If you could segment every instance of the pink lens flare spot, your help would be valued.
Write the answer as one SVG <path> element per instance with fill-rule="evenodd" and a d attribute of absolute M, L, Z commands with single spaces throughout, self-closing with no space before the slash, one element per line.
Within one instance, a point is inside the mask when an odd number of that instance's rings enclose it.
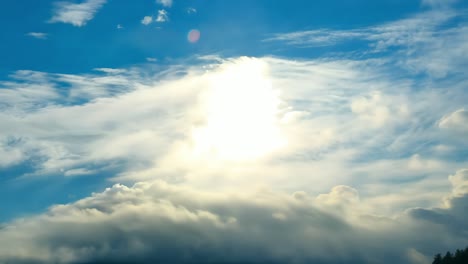
<path fill-rule="evenodd" d="M 198 41 L 200 38 L 200 31 L 196 29 L 192 29 L 188 34 L 187 38 L 190 43 L 194 43 L 198 42 Z"/>

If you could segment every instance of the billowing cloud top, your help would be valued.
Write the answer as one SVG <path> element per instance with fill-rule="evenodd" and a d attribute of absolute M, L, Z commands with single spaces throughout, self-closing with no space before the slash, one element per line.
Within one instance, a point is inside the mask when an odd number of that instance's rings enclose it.
<path fill-rule="evenodd" d="M 451 197 L 449 208 L 414 209 L 396 218 L 386 218 L 362 213 L 357 191 L 347 186 L 336 187 L 330 193 L 314 198 L 301 191 L 290 195 L 265 190 L 246 194 L 202 192 L 157 181 L 140 183 L 128 187 L 118 184 L 88 198 L 66 205 L 53 206 L 46 214 L 13 222 L 0 229 L 0 261 L 9 263 L 221 263 L 390 263 L 386 259 L 403 263 L 424 263 L 428 259 L 422 254 L 436 250 L 436 240 L 452 241 L 450 245 L 467 242 L 466 233 L 468 226 L 464 220 L 468 215 L 463 208 L 467 198 L 468 171 L 464 170 L 451 177 L 456 195 Z M 341 204 L 339 208 L 333 204 Z"/>

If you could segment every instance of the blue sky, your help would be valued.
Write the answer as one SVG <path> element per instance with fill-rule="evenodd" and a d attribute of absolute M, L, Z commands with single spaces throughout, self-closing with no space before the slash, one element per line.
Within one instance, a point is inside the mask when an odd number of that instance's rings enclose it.
<path fill-rule="evenodd" d="M 265 263 L 395 263 L 428 263 L 434 254 L 467 246 L 468 164 L 468 73 L 468 2 L 461 0 L 302 1 L 242 0 L 141 0 L 31 1 L 19 0 L 0 3 L 1 41 L 0 48 L 0 263 L 92 263 L 128 261 L 135 263 L 198 263 L 222 261 Z M 199 37 L 189 41 L 189 32 L 199 32 Z"/>
<path fill-rule="evenodd" d="M 181 3 L 174 2 L 172 8 L 165 8 L 154 1 L 141 1 L 137 3 L 117 1 L 98 9 L 92 19 L 82 26 L 74 27 L 66 23 L 50 23 L 54 8 L 54 1 L 45 1 L 30 3 L 30 1 L 7 1 L 1 12 L 1 22 L 10 25 L 2 33 L 2 60 L 0 66 L 2 77 L 16 70 L 27 69 L 52 72 L 81 73 L 97 67 L 121 67 L 145 62 L 145 58 L 154 57 L 160 60 L 182 58 L 196 54 L 227 54 L 231 56 L 246 55 L 256 56 L 269 54 L 301 56 L 303 54 L 318 56 L 324 51 L 305 50 L 297 51 L 285 49 L 281 46 L 264 43 L 261 40 L 274 33 L 325 28 L 346 29 L 374 25 L 410 15 L 425 9 L 418 1 L 380 1 L 374 4 L 367 1 L 341 1 L 338 6 L 334 1 L 297 1 L 293 4 L 282 1 L 223 1 L 185 1 Z M 170 11 L 169 21 L 145 26 L 139 23 L 144 16 L 155 16 L 160 9 Z M 186 34 L 193 28 L 202 31 L 202 41 L 193 46 L 186 41 Z M 47 34 L 47 41 L 35 40 L 26 34 L 30 32 L 38 32 Z M 188 14 L 188 8 L 197 9 L 196 13 Z M 123 25 L 123 29 L 117 29 L 118 24 Z"/>

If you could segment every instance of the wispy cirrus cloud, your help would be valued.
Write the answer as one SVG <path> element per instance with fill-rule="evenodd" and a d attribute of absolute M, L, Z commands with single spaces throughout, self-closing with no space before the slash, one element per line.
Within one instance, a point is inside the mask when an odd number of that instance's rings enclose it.
<path fill-rule="evenodd" d="M 394 46 L 401 46 L 410 44 L 419 41 L 425 41 L 438 31 L 441 26 L 445 23 L 456 17 L 457 13 L 451 10 L 438 10 L 424 13 L 405 19 L 376 26 L 363 28 L 355 28 L 339 30 L 340 29 L 320 29 L 274 34 L 270 37 L 263 40 L 266 42 L 273 42 L 278 41 L 290 45 L 302 47 L 319 46 L 334 45 L 344 41 L 355 40 L 362 40 L 369 41 L 369 45 L 377 50 L 382 50 Z"/>
<path fill-rule="evenodd" d="M 366 35 L 365 31 L 355 30 L 345 30 L 341 31 L 337 30 L 321 29 L 315 30 L 299 31 L 295 32 L 281 33 L 274 34 L 270 37 L 263 40 L 263 41 L 268 42 L 283 42 L 287 44 L 301 47 L 305 47 L 324 46 L 337 44 L 337 43 L 354 38 L 360 38 Z"/>
<path fill-rule="evenodd" d="M 67 23 L 76 26 L 80 27 L 86 25 L 89 21 L 93 19 L 95 15 L 98 11 L 108 0 L 86 0 L 81 3 L 65 2 L 58 2 L 54 3 L 53 17 L 48 22 L 55 23 Z"/>
<path fill-rule="evenodd" d="M 460 0 L 422 0 L 422 4 L 428 6 L 439 8 L 442 7 L 446 7 L 450 6 L 459 1 Z"/>
<path fill-rule="evenodd" d="M 371 27 L 344 30 L 328 29 L 321 29 L 274 34 L 270 37 L 265 39 L 264 42 L 277 42 L 300 48 L 337 45 L 351 41 L 361 41 L 368 46 L 358 51 L 362 54 L 373 54 L 383 52 L 387 52 L 392 48 L 394 53 L 402 56 L 395 56 L 396 63 L 408 70 L 427 73 L 437 78 L 444 78 L 449 72 L 461 73 L 460 69 L 464 68 L 468 61 L 466 45 L 462 44 L 466 41 L 468 28 L 465 22 L 456 22 L 458 18 L 463 20 L 463 11 L 455 11 L 451 9 L 436 9 L 397 21 Z M 439 46 L 451 46 L 446 50 L 442 51 Z"/>
<path fill-rule="evenodd" d="M 28 36 L 39 39 L 47 39 L 48 35 L 47 33 L 39 32 L 30 32 L 26 34 Z"/>

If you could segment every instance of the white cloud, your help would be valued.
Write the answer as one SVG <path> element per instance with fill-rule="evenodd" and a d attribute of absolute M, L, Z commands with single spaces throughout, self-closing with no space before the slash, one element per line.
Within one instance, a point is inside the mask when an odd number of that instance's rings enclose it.
<path fill-rule="evenodd" d="M 422 0 L 422 4 L 425 5 L 433 7 L 446 7 L 451 5 L 459 1 L 457 0 Z"/>
<path fill-rule="evenodd" d="M 463 23 L 455 22 L 464 16 L 463 11 L 455 11 L 451 9 L 438 9 L 415 15 L 411 17 L 370 27 L 344 30 L 320 29 L 274 34 L 263 42 L 277 42 L 301 48 L 307 48 L 319 46 L 328 46 L 353 40 L 360 40 L 368 43 L 368 48 L 361 50 L 361 55 L 373 54 L 387 51 L 391 48 L 397 50 L 392 53 L 394 62 L 407 70 L 419 73 L 426 73 L 436 78 L 443 78 L 450 74 L 462 74 L 467 65 L 468 48 L 465 44 L 468 40 L 468 27 Z"/>
<path fill-rule="evenodd" d="M 109 162 L 120 165 L 118 178 L 129 181 L 145 180 L 157 177 L 173 181 L 182 181 L 192 185 L 223 189 L 235 186 L 239 188 L 251 188 L 261 184 L 294 190 L 299 186 L 306 186 L 306 191 L 316 193 L 336 185 L 349 184 L 358 189 L 366 183 L 378 188 L 383 185 L 397 194 L 431 181 L 455 167 L 465 166 L 464 160 L 450 162 L 431 156 L 433 146 L 425 146 L 423 142 L 433 142 L 446 145 L 455 156 L 462 146 L 446 141 L 441 130 L 431 131 L 432 126 L 439 121 L 441 111 L 465 103 L 464 86 L 450 88 L 450 94 L 439 90 L 425 91 L 420 84 L 397 78 L 378 60 L 359 61 L 341 60 L 335 61 L 307 60 L 297 61 L 267 57 L 263 58 L 204 59 L 201 66 L 157 66 L 156 72 L 143 68 L 121 69 L 99 68 L 97 73 L 80 75 L 43 73 L 27 71 L 17 72 L 13 80 L 1 84 L 4 89 L 0 89 L 0 122 L 6 126 L 0 133 L 0 138 L 16 137 L 23 140 L 22 144 L 10 148 L 20 152 L 20 161 L 32 158 L 38 162 L 36 174 L 63 175 L 63 171 L 83 168 L 103 170 Z M 287 145 L 262 152 L 257 163 L 240 162 L 238 169 L 225 170 L 233 164 L 229 160 L 205 158 L 204 155 L 212 155 L 207 147 L 201 157 L 194 157 L 194 145 L 193 130 L 206 122 L 206 110 L 203 106 L 204 97 L 227 74 L 230 83 L 222 87 L 235 87 L 238 83 L 247 88 L 229 97 L 228 109 L 221 111 L 233 116 L 244 116 L 247 121 L 238 118 L 226 127 L 247 122 L 250 129 L 271 122 L 286 140 Z M 264 91 L 255 93 L 256 86 L 251 83 L 269 85 L 280 94 L 276 115 L 270 115 L 261 122 L 254 122 L 262 115 L 241 111 L 236 115 L 236 104 L 244 104 L 244 109 L 264 109 L 267 113 L 271 105 L 261 100 L 263 106 L 255 107 L 255 100 L 239 101 L 249 91 L 253 95 L 265 95 Z M 250 153 L 248 146 L 241 141 L 241 135 L 255 146 L 268 141 L 268 137 L 260 133 L 261 128 L 251 133 L 246 129 L 238 133 L 228 132 L 240 153 Z M 390 173 L 393 180 L 415 178 L 424 173 L 428 177 L 397 188 L 388 185 Z M 216 146 L 230 146 L 220 135 L 207 141 Z M 264 66 L 264 70 L 241 70 L 259 64 Z M 354 159 L 363 160 L 358 166 L 351 165 Z M 222 151 L 223 156 L 237 156 Z M 61 88 L 64 84 L 68 87 L 65 93 Z M 391 206 L 399 207 L 399 201 Z"/>
<path fill-rule="evenodd" d="M 295 32 L 274 34 L 273 36 L 264 40 L 266 42 L 270 42 L 275 41 L 284 42 L 289 45 L 304 47 L 308 47 L 323 46 L 332 45 L 342 41 L 354 38 L 359 38 L 365 36 L 366 34 L 365 32 L 358 30 L 338 31 L 334 31 L 326 29 L 317 29 L 319 30 L 301 31 Z"/>
<path fill-rule="evenodd" d="M 439 122 L 439 128 L 454 130 L 452 131 L 468 132 L 468 111 L 464 109 L 459 109 L 442 118 Z"/>
<path fill-rule="evenodd" d="M 19 163 L 25 158 L 23 153 L 22 152 L 18 147 L 19 146 L 11 145 L 11 143 L 7 141 L 9 140 L 4 140 L 4 142 L 0 142 L 0 157 L 2 157 L 0 160 L 0 168 L 5 168 Z"/>
<path fill-rule="evenodd" d="M 47 39 L 48 35 L 47 33 L 39 32 L 31 32 L 27 33 L 27 35 L 38 39 Z"/>
<path fill-rule="evenodd" d="M 118 29 L 123 29 L 124 27 L 120 24 L 119 24 L 115 27 Z"/>
<path fill-rule="evenodd" d="M 370 96 L 355 98 L 351 104 L 351 110 L 360 117 L 363 121 L 372 126 L 378 127 L 387 126 L 394 123 L 403 122 L 410 116 L 409 108 L 405 101 L 405 98 L 399 98 L 396 96 L 385 95 L 379 92 L 373 92 Z"/>
<path fill-rule="evenodd" d="M 107 68 L 95 68 L 94 70 L 110 74 L 121 74 L 126 72 L 127 71 L 123 69 Z"/>
<path fill-rule="evenodd" d="M 464 169 L 457 171 L 455 175 L 450 175 L 449 177 L 449 181 L 451 182 L 453 190 L 452 193 L 452 198 L 457 197 L 462 197 L 468 194 L 468 169 Z"/>
<path fill-rule="evenodd" d="M 152 23 L 153 21 L 153 17 L 151 16 L 145 16 L 141 21 L 142 24 L 144 25 L 148 25 Z"/>
<path fill-rule="evenodd" d="M 148 57 L 147 56 L 146 61 L 151 62 L 156 62 L 157 60 L 157 59 L 152 57 Z"/>
<path fill-rule="evenodd" d="M 318 207 L 330 210 L 331 209 L 340 214 L 346 213 L 349 214 L 351 210 L 352 214 L 357 213 L 359 205 L 360 199 L 358 191 L 352 187 L 343 185 L 339 185 L 332 188 L 330 192 L 326 194 L 319 194 L 315 200 Z M 353 219 L 349 218 L 348 220 L 350 221 Z"/>
<path fill-rule="evenodd" d="M 191 7 L 187 8 L 187 13 L 189 14 L 193 14 L 197 13 L 197 10 L 194 8 Z"/>
<path fill-rule="evenodd" d="M 360 39 L 369 41 L 370 46 L 374 48 L 378 51 L 384 50 L 390 47 L 404 46 L 414 44 L 420 44 L 426 42 L 433 35 L 435 30 L 441 25 L 462 14 L 449 10 L 441 10 L 417 14 L 415 16 L 371 27 L 342 30 L 335 30 L 323 28 L 313 30 L 284 33 L 277 33 L 264 40 L 266 42 L 273 42 L 278 41 L 290 45 L 302 47 L 321 46 L 333 45 L 342 42 L 355 39 Z"/>
<path fill-rule="evenodd" d="M 82 168 L 77 168 L 79 169 L 72 169 L 64 172 L 64 176 L 69 177 L 76 176 L 80 176 L 89 175 L 97 172 L 86 169 Z"/>
<path fill-rule="evenodd" d="M 86 23 L 93 19 L 98 10 L 106 3 L 106 0 L 88 0 L 78 4 L 70 2 L 58 2 L 54 3 L 55 7 L 53 11 L 54 14 L 50 20 L 51 23 L 55 23 L 59 22 L 64 23 L 68 23 L 80 27 L 86 25 Z"/>
<path fill-rule="evenodd" d="M 158 10 L 158 14 L 156 19 L 154 20 L 157 22 L 161 22 L 159 23 L 165 22 L 169 20 L 168 13 L 166 10 L 162 9 L 163 10 Z"/>
<path fill-rule="evenodd" d="M 156 18 L 155 19 L 151 16 L 145 16 L 141 21 L 142 24 L 147 25 L 148 25 L 154 22 L 158 22 L 160 23 L 167 22 L 169 19 L 168 13 L 166 10 L 162 9 L 163 10 L 158 10 L 158 14 Z"/>
<path fill-rule="evenodd" d="M 165 7 L 171 7 L 173 3 L 173 0 L 157 0 L 156 2 L 159 4 L 163 5 Z"/>

